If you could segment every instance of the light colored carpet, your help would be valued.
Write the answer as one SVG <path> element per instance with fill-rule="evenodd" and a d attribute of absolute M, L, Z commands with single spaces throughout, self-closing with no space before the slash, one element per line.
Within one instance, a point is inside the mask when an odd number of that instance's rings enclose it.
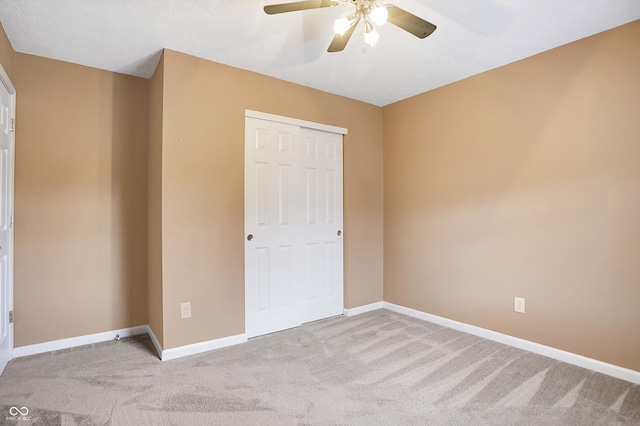
<path fill-rule="evenodd" d="M 147 336 L 131 338 L 12 360 L 0 378 L 0 424 L 19 424 L 7 416 L 11 407 L 29 407 L 30 424 L 63 425 L 456 425 L 588 425 L 640 424 L 640 386 L 440 326 L 384 310 L 379 310 L 354 317 L 336 317 L 304 325 L 298 328 L 252 339 L 248 343 L 163 363 L 157 359 Z"/>

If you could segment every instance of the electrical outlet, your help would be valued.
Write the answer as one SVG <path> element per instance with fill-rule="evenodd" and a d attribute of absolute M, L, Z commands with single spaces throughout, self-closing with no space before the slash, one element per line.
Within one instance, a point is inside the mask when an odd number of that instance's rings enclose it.
<path fill-rule="evenodd" d="M 514 297 L 514 308 L 515 312 L 521 313 L 525 313 L 525 299 L 520 297 Z"/>
<path fill-rule="evenodd" d="M 181 303 L 181 319 L 191 318 L 191 302 Z"/>

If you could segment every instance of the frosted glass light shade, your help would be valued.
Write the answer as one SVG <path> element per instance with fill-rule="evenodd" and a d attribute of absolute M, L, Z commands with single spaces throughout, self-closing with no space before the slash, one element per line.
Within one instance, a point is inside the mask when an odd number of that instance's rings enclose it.
<path fill-rule="evenodd" d="M 386 7 L 377 6 L 371 11 L 369 15 L 372 21 L 377 25 L 382 25 L 387 22 L 388 16 L 388 11 Z"/>
<path fill-rule="evenodd" d="M 367 32 L 365 32 L 364 37 L 364 39 L 365 43 L 374 48 L 379 38 L 379 34 L 378 33 L 375 29 L 371 28 L 371 31 Z"/>
<path fill-rule="evenodd" d="M 334 28 L 333 28 L 335 33 L 340 35 L 344 35 L 349 28 L 351 27 L 351 23 L 347 17 L 343 17 L 343 18 L 336 19 L 334 23 Z"/>

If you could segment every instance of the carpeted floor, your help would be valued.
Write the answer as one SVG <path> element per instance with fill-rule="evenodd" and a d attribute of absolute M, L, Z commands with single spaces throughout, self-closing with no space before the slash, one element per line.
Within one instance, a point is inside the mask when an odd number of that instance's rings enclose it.
<path fill-rule="evenodd" d="M 12 360 L 0 378 L 0 424 L 93 425 L 476 425 L 587 425 L 640 424 L 640 386 L 440 326 L 384 310 L 380 310 L 353 317 L 336 317 L 304 325 L 298 328 L 252 339 L 248 343 L 163 363 L 157 359 L 148 336 L 131 338 Z M 9 413 L 13 406 L 29 408 L 30 421 L 17 421 Z"/>

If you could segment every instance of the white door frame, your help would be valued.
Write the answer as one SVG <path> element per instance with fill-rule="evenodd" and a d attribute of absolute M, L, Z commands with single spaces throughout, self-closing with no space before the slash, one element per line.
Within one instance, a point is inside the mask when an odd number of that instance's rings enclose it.
<path fill-rule="evenodd" d="M 16 90 L 1 64 L 0 65 L 0 82 L 7 90 L 11 97 L 10 114 L 9 119 L 14 121 L 13 128 L 10 134 L 11 157 L 8 159 L 10 164 L 8 189 L 9 193 L 8 199 L 9 199 L 8 213 L 9 217 L 9 241 L 7 270 L 8 300 L 8 310 L 7 315 L 14 310 L 13 297 L 14 284 L 13 280 L 14 258 L 14 229 L 13 225 L 14 207 L 15 146 L 15 124 L 16 102 Z M 8 360 L 0 359 L 0 374 L 6 365 L 5 363 L 13 358 L 14 340 L 14 325 L 11 321 L 8 325 L 9 349 Z"/>
<path fill-rule="evenodd" d="M 346 135 L 348 130 L 344 128 L 287 117 L 250 110 L 245 110 L 245 125 L 246 127 L 249 119 L 255 119 L 263 121 L 268 121 L 284 125 L 295 126 L 295 128 L 302 128 L 320 131 L 342 136 Z M 247 277 L 245 277 L 245 333 L 251 333 L 247 328 L 247 324 L 250 320 L 249 313 L 249 300 L 247 292 L 248 285 Z M 257 330 L 252 330 L 250 337 L 264 333 Z M 245 241 L 245 272 L 246 274 L 247 250 L 247 244 Z M 344 282 L 342 278 L 342 287 L 340 290 L 340 300 L 342 300 L 342 296 L 344 289 Z M 276 324 L 279 330 L 285 327 L 284 322 Z M 342 144 L 343 139 L 341 136 L 340 149 L 341 153 L 340 160 L 342 163 Z M 246 177 L 246 169 L 245 171 L 245 203 L 246 197 L 247 186 Z M 295 322 L 304 316 L 299 314 L 291 323 Z M 273 331 L 278 331 L 266 325 L 262 329 L 269 329 Z M 245 228 L 246 228 L 246 215 L 247 210 L 245 205 Z M 341 215 L 340 226 L 342 228 L 342 217 Z M 245 152 L 245 166 L 246 164 L 246 150 Z M 339 174 L 342 176 L 342 169 Z M 250 232 L 246 229 L 245 233 Z M 343 204 L 341 199 L 340 205 Z M 340 251 L 342 254 L 343 247 Z M 247 143 L 245 138 L 245 144 Z M 342 311 L 342 305 L 340 311 Z"/>

